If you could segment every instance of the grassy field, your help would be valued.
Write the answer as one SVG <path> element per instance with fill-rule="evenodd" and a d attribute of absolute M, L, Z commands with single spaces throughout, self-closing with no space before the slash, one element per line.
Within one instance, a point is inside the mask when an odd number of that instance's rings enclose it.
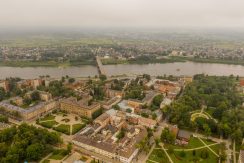
<path fill-rule="evenodd" d="M 174 151 L 173 153 L 169 154 L 174 163 L 187 163 L 191 162 L 208 163 L 216 163 L 218 162 L 218 158 L 209 150 L 206 148 L 204 149 L 196 150 L 195 154 L 194 156 L 193 151 L 185 151 L 185 156 L 182 156 L 181 152 L 179 151 Z M 208 157 L 206 158 L 202 158 L 201 155 L 202 151 L 203 151 L 206 150 L 208 154 Z"/>
<path fill-rule="evenodd" d="M 54 127 L 54 131 L 55 130 L 59 132 L 61 132 L 67 135 L 70 135 L 70 125 L 61 124 L 56 127 Z"/>
<path fill-rule="evenodd" d="M 55 116 L 53 115 L 49 115 L 45 116 L 45 117 L 40 119 L 40 121 L 54 120 L 55 118 Z"/>
<path fill-rule="evenodd" d="M 169 163 L 169 161 L 165 153 L 162 149 L 154 149 L 150 156 L 149 155 L 149 160 L 148 159 L 147 163 L 151 163 L 153 161 L 149 161 L 151 160 L 158 162 L 162 163 L 160 162 Z"/>
<path fill-rule="evenodd" d="M 188 151 L 184 151 L 184 149 L 191 149 L 201 147 L 205 146 L 204 145 L 198 138 L 191 137 L 190 141 L 189 141 L 188 145 L 184 146 L 174 145 L 165 144 L 164 146 L 166 149 L 170 148 L 171 147 L 175 150 L 171 154 L 168 150 L 167 151 L 174 163 L 187 163 L 191 162 L 206 163 L 217 163 L 218 161 L 218 159 L 208 148 L 196 149 L 194 153 L 193 150 Z M 146 162 L 148 163 L 153 162 L 149 160 L 152 160 L 158 162 L 169 162 L 169 161 L 166 155 L 162 149 L 158 149 L 158 146 L 157 149 L 154 149 L 150 156 L 148 161 Z M 210 147 L 216 152 L 217 154 L 219 149 L 219 144 L 216 145 Z M 210 141 L 212 140 L 203 139 L 204 142 L 209 145 L 214 143 L 216 142 Z M 207 155 L 205 158 L 203 155 L 204 152 L 208 154 Z M 180 149 L 180 151 L 178 150 L 176 151 L 175 149 Z"/>
<path fill-rule="evenodd" d="M 158 63 L 168 63 L 181 62 L 185 62 L 185 59 L 183 58 L 170 57 L 168 58 L 159 59 L 143 60 L 138 59 L 128 60 L 123 60 L 110 58 L 108 59 L 103 59 L 101 60 L 103 65 L 107 65 L 122 64 L 141 64 Z"/>
<path fill-rule="evenodd" d="M 85 61 L 70 62 L 68 61 L 63 62 L 49 61 L 4 61 L 0 61 L 0 66 L 17 67 L 65 67 L 74 66 L 91 65 L 95 65 L 95 61 L 91 60 L 87 60 Z"/>
<path fill-rule="evenodd" d="M 72 134 L 74 134 L 81 130 L 81 129 L 85 127 L 85 124 L 74 124 L 72 127 Z"/>
<path fill-rule="evenodd" d="M 49 158 L 49 159 L 60 160 L 62 159 L 67 155 L 66 150 L 62 149 L 58 149 L 56 150 L 55 150 Z"/>
<path fill-rule="evenodd" d="M 47 121 L 45 122 L 40 122 L 39 124 L 44 127 L 49 128 L 51 128 L 59 123 L 55 122 L 57 121 Z"/>
<path fill-rule="evenodd" d="M 188 145 L 184 146 L 177 145 L 165 144 L 165 148 L 168 149 L 169 147 L 173 147 L 175 149 L 188 149 L 195 148 L 203 146 L 203 143 L 197 138 L 191 137 L 189 142 Z"/>

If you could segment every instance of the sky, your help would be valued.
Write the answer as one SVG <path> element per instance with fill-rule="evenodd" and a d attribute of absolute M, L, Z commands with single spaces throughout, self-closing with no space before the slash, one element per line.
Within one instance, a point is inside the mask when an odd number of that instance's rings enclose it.
<path fill-rule="evenodd" d="M 129 27 L 139 27 L 144 28 L 151 27 L 155 28 L 170 27 L 176 27 L 181 28 L 185 27 L 202 28 L 244 28 L 244 0 L 0 0 L 0 27 L 5 28 L 71 28 L 94 27 Z"/>

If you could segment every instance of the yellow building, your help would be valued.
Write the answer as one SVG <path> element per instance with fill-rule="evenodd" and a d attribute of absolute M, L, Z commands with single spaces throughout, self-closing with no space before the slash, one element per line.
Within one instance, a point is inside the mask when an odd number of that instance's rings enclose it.
<path fill-rule="evenodd" d="M 84 116 L 90 118 L 92 118 L 92 114 L 96 111 L 101 107 L 99 103 L 94 103 L 90 105 L 86 105 L 83 100 L 77 101 L 78 100 L 74 97 L 70 97 L 70 98 L 60 100 L 60 109 L 65 111 L 69 113 L 78 114 L 76 115 Z"/>

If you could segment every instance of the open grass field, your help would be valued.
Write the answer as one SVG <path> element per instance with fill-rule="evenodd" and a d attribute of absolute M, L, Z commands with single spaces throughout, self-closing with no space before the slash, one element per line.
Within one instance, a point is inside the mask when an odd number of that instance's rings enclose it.
<path fill-rule="evenodd" d="M 164 163 L 162 162 L 166 163 L 170 163 L 166 155 L 162 149 L 154 149 L 150 156 L 149 155 L 149 160 L 148 158 L 147 163 L 152 163 L 153 160 L 154 161 L 158 162 L 162 163 L 160 162 Z M 151 159 L 152 161 L 150 161 Z"/>
<path fill-rule="evenodd" d="M 41 121 L 54 120 L 55 118 L 55 116 L 53 115 L 48 115 L 44 117 L 39 120 Z"/>
<path fill-rule="evenodd" d="M 52 128 L 54 126 L 58 124 L 57 122 L 53 120 L 54 121 L 50 121 L 40 122 L 39 124 L 44 127 L 48 128 Z"/>
<path fill-rule="evenodd" d="M 59 132 L 61 132 L 67 135 L 70 135 L 70 125 L 61 124 L 59 125 L 58 126 L 53 128 L 55 130 Z"/>
<path fill-rule="evenodd" d="M 165 148 L 168 149 L 169 147 L 173 147 L 175 149 L 188 149 L 195 148 L 203 146 L 202 142 L 197 138 L 191 137 L 189 142 L 188 145 L 184 146 L 177 145 L 165 144 Z"/>
<path fill-rule="evenodd" d="M 185 151 L 185 156 L 182 156 L 181 152 L 179 151 L 175 151 L 171 154 L 169 154 L 174 163 L 187 163 L 191 162 L 208 163 L 216 163 L 218 162 L 218 158 L 209 150 L 206 148 L 204 149 L 196 150 L 195 155 L 193 155 L 193 151 Z M 202 151 L 203 151 L 206 150 L 208 154 L 207 158 L 204 158 L 200 155 L 202 155 Z"/>
<path fill-rule="evenodd" d="M 67 154 L 65 150 L 63 149 L 58 149 L 56 150 L 55 150 L 49 158 L 49 159 L 60 160 L 64 158 Z"/>
<path fill-rule="evenodd" d="M 85 127 L 85 124 L 75 124 L 73 125 L 72 126 L 72 134 L 75 134 L 83 128 Z"/>

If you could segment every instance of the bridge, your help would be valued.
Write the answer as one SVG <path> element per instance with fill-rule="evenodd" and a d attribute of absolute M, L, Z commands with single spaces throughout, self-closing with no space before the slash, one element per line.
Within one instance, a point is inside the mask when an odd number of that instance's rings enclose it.
<path fill-rule="evenodd" d="M 99 75 L 106 75 L 105 71 L 102 64 L 101 60 L 99 56 L 96 56 L 97 67 L 98 69 Z"/>

